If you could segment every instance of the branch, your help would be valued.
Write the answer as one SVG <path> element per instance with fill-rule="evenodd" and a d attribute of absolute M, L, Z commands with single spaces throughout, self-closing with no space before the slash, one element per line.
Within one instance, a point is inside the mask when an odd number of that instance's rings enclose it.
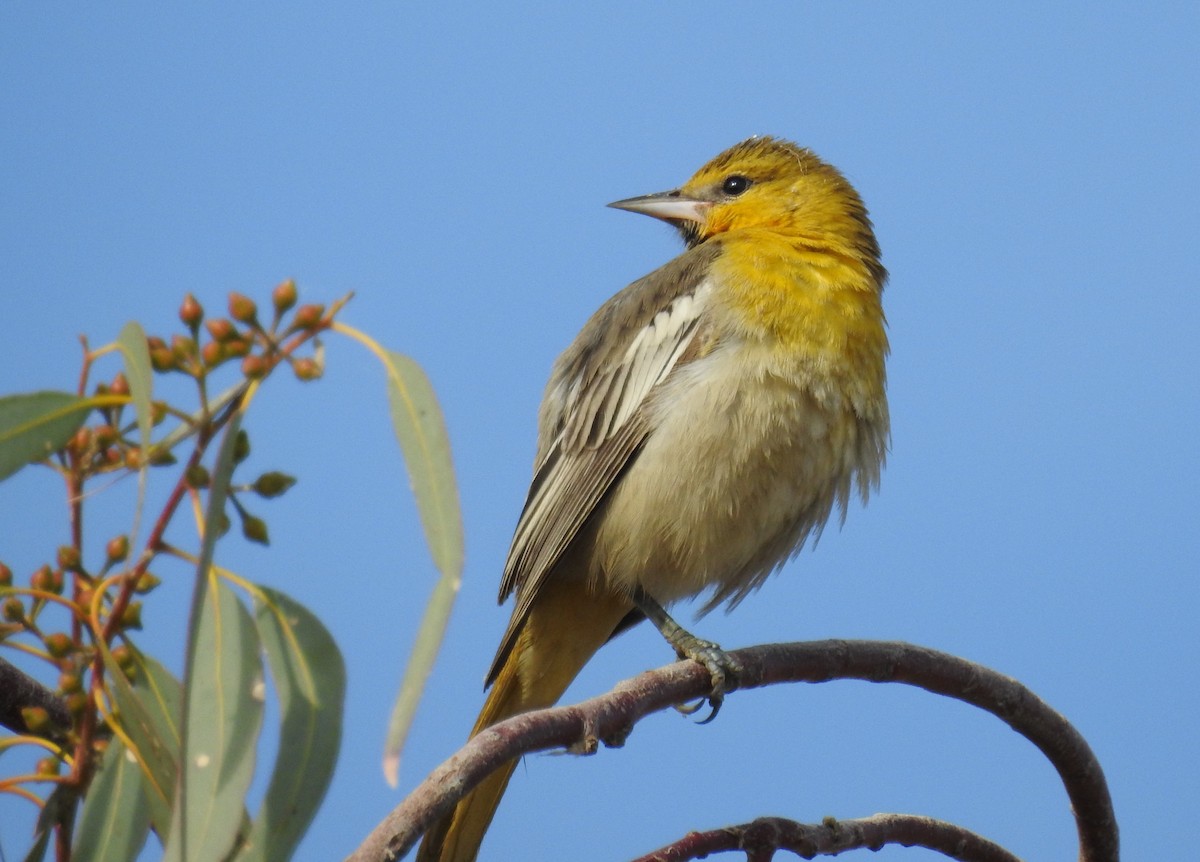
<path fill-rule="evenodd" d="M 56 694 L 6 660 L 0 657 L 0 725 L 18 734 L 31 734 L 51 740 L 71 727 L 71 720 L 64 703 Z M 35 731 L 28 728 L 22 715 L 22 708 L 41 707 L 49 713 L 53 727 L 42 731 Z"/>
<path fill-rule="evenodd" d="M 904 683 L 969 703 L 994 714 L 1037 746 L 1059 772 L 1071 802 L 1079 835 L 1081 862 L 1118 862 L 1119 845 L 1116 821 L 1103 772 L 1085 740 L 1066 720 L 1018 682 L 984 667 L 944 653 L 899 642 L 829 640 L 816 642 L 767 645 L 739 650 L 733 653 L 744 669 L 738 682 L 741 689 L 787 682 L 822 682 L 838 679 Z M 703 668 L 694 662 L 679 662 L 620 683 L 609 693 L 578 704 L 518 715 L 483 731 L 436 769 L 374 829 L 350 858 L 350 862 L 373 862 L 398 859 L 410 850 L 424 831 L 496 768 L 514 758 L 533 752 L 564 748 L 592 754 L 600 742 L 619 747 L 636 722 L 648 714 L 708 695 L 711 681 Z"/>
<path fill-rule="evenodd" d="M 959 826 L 930 818 L 903 814 L 878 814 L 865 818 L 839 821 L 828 818 L 819 825 L 802 824 L 786 818 L 763 817 L 745 824 L 702 832 L 693 832 L 673 843 L 638 859 L 633 862 L 685 862 L 719 852 L 744 851 L 748 862 L 770 862 L 776 850 L 787 850 L 809 860 L 817 855 L 836 855 L 846 851 L 865 848 L 875 851 L 888 844 L 923 847 L 953 858 L 970 862 L 1021 862 L 1018 858 L 1003 848 Z"/>

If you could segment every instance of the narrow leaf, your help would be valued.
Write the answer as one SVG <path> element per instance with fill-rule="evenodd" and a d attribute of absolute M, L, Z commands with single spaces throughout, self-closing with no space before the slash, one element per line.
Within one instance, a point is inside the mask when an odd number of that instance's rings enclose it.
<path fill-rule="evenodd" d="M 146 490 L 152 429 L 152 369 L 145 332 L 137 322 L 131 321 L 122 328 L 117 341 L 117 345 L 123 357 L 126 378 L 135 412 L 139 433 L 139 445 L 143 454 L 138 479 L 138 496 L 133 526 L 131 530 L 131 540 L 136 541 Z"/>
<path fill-rule="evenodd" d="M 386 779 L 394 787 L 398 781 L 399 758 L 427 679 L 443 639 L 453 604 L 461 583 L 464 541 L 461 513 L 445 423 L 428 377 L 412 359 L 393 351 L 379 350 L 387 370 L 389 401 L 393 426 L 404 455 L 428 544 L 441 576 L 421 622 L 417 637 L 389 723 L 384 752 L 383 767 Z"/>
<path fill-rule="evenodd" d="M 144 691 L 141 678 L 137 690 L 128 680 L 104 642 L 100 640 L 98 644 L 105 667 L 108 684 L 117 711 L 114 720 L 133 746 L 131 751 L 142 773 L 144 795 L 149 817 L 159 835 L 164 836 L 168 833 L 178 774 L 179 743 L 176 725 L 179 719 L 178 694 L 173 699 L 162 690 L 169 687 L 160 680 L 152 683 L 147 678 Z M 139 670 L 152 667 L 150 659 L 140 658 Z"/>
<path fill-rule="evenodd" d="M 383 349 L 381 356 L 387 369 L 389 402 L 393 427 L 403 453 L 425 533 L 435 564 L 444 576 L 460 577 L 463 562 L 463 527 L 448 438 L 443 417 L 430 382 L 420 366 L 407 356 Z"/>
<path fill-rule="evenodd" d="M 146 839 L 150 826 L 149 810 L 145 804 L 145 798 L 137 760 L 119 739 L 113 739 L 106 750 L 98 771 L 85 799 L 71 859 L 77 862 L 132 862 L 137 856 Z"/>
<path fill-rule="evenodd" d="M 254 739 L 261 723 L 261 669 L 253 626 L 247 611 L 228 589 L 217 585 L 211 567 L 232 474 L 242 415 L 241 409 L 232 413 L 216 458 L 190 608 L 182 718 L 182 766 L 164 858 L 173 862 L 219 859 L 228 853 L 246 819 L 242 801 L 253 767 Z M 225 746 L 216 752 L 206 750 L 215 740 Z M 223 816 L 215 824 L 212 819 L 215 810 Z M 240 741 L 229 733 L 246 733 Z M 218 831 L 212 836 L 206 835 L 210 827 Z M 248 688 L 242 677 L 250 677 Z"/>
<path fill-rule="evenodd" d="M 24 862 L 41 862 L 46 852 L 56 824 L 60 822 L 74 803 L 75 797 L 72 789 L 60 784 L 48 796 L 37 819 L 35 827 L 35 841 L 24 858 Z"/>
<path fill-rule="evenodd" d="M 63 447 L 83 423 L 88 413 L 94 405 L 93 401 L 65 392 L 44 391 L 0 397 L 0 480 L 5 479 L 27 464 L 42 460 Z"/>
<path fill-rule="evenodd" d="M 182 687 L 178 679 L 156 660 L 130 646 L 137 669 L 134 686 L 151 718 L 159 735 L 172 757 L 177 759 L 180 741 L 180 727 L 182 704 Z"/>
<path fill-rule="evenodd" d="M 427 679 L 441 644 L 458 589 L 459 581 L 444 577 L 439 579 L 422 619 L 396 702 L 391 713 L 385 743 L 383 770 L 389 785 L 395 787 L 398 783 L 399 759 Z"/>
<path fill-rule="evenodd" d="M 311 612 L 284 594 L 264 587 L 256 597 L 256 622 L 279 700 L 281 716 L 279 751 L 263 805 L 255 821 L 245 851 L 237 857 L 240 862 L 282 862 L 289 860 L 317 810 L 332 776 L 340 745 L 345 684 L 345 671 L 342 657 L 331 635 Z"/>
<path fill-rule="evenodd" d="M 243 822 L 244 800 L 254 769 L 255 747 L 262 720 L 264 683 L 259 655 L 260 646 L 250 614 L 230 588 L 210 574 L 200 608 L 195 644 L 185 685 L 185 711 L 181 781 L 165 857 L 174 862 L 221 862 L 233 849 Z"/>
<path fill-rule="evenodd" d="M 129 387 L 131 400 L 134 407 L 139 431 L 140 444 L 144 452 L 148 450 L 151 441 L 152 423 L 152 370 L 145 332 L 137 322 L 131 321 L 122 328 L 117 341 L 117 345 L 123 357 L 125 374 Z"/>

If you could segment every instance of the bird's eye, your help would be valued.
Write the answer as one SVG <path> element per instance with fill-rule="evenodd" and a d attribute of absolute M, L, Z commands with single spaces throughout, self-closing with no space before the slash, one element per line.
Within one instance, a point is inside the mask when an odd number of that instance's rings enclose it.
<path fill-rule="evenodd" d="M 752 185 L 752 181 L 747 177 L 740 175 L 733 175 L 725 179 L 722 184 L 721 189 L 724 194 L 731 196 L 737 196 L 743 193 Z"/>

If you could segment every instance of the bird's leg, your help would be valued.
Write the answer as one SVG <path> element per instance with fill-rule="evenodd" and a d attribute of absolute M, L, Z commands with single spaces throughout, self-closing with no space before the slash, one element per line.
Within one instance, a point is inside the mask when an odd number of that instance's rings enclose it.
<path fill-rule="evenodd" d="M 736 690 L 738 678 L 742 668 L 739 662 L 717 644 L 697 637 L 679 625 L 655 599 L 639 587 L 635 589 L 631 597 L 634 604 L 660 632 L 680 658 L 695 661 L 703 665 L 710 674 L 712 687 L 708 700 L 712 712 L 702 723 L 713 721 L 719 711 L 726 693 Z M 685 714 L 692 714 L 699 708 L 699 704 L 693 707 L 680 706 L 676 708 Z"/>

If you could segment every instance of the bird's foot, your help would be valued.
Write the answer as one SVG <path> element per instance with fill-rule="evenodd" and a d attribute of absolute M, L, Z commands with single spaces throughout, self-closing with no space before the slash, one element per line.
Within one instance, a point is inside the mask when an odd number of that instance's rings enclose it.
<path fill-rule="evenodd" d="M 685 715 L 694 715 L 706 701 L 712 711 L 700 724 L 710 723 L 718 714 L 726 694 L 736 690 L 742 667 L 739 662 L 717 644 L 697 637 L 680 626 L 655 599 L 640 589 L 633 594 L 633 601 L 638 608 L 659 630 L 680 658 L 695 661 L 705 667 L 711 677 L 712 689 L 708 697 L 693 704 L 678 704 L 675 709 Z"/>
<path fill-rule="evenodd" d="M 694 661 L 705 667 L 711 678 L 711 692 L 708 697 L 693 704 L 676 706 L 677 710 L 686 715 L 694 715 L 706 701 L 712 712 L 699 724 L 706 724 L 715 719 L 722 705 L 726 694 L 736 690 L 739 677 L 743 669 L 738 661 L 716 643 L 701 639 L 680 628 L 678 637 L 672 642 L 680 658 Z"/>

